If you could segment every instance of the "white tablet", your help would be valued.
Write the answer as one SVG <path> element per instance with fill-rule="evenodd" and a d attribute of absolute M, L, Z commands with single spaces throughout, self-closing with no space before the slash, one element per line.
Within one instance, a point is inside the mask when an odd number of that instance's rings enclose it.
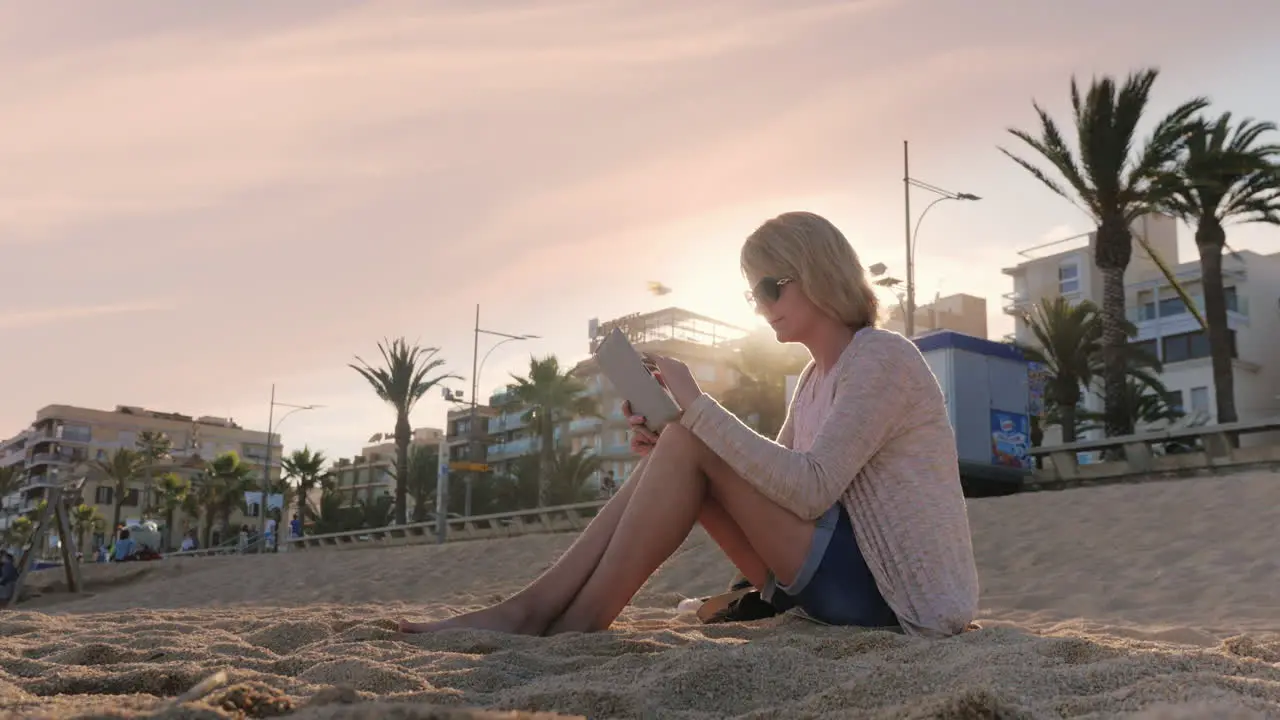
<path fill-rule="evenodd" d="M 596 359 L 602 371 L 620 395 L 630 403 L 633 412 L 644 417 L 648 428 L 656 434 L 670 422 L 678 418 L 681 412 L 679 406 L 648 369 L 642 357 L 635 349 L 621 330 L 615 328 L 600 345 L 595 354 Z"/>

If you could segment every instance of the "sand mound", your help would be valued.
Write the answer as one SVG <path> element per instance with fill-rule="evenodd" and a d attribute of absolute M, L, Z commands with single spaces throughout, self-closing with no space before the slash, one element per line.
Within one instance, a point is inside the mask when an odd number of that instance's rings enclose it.
<path fill-rule="evenodd" d="M 431 636 L 399 636 L 393 629 L 398 617 L 440 617 L 501 598 L 533 577 L 573 540 L 566 536 L 360 551 L 299 552 L 266 557 L 196 559 L 124 579 L 91 597 L 46 596 L 24 611 L 0 614 L 0 715 L 70 717 L 150 717 L 449 718 L 532 717 L 541 712 L 593 717 L 747 717 L 1022 718 L 1063 717 L 1222 718 L 1280 717 L 1280 625 L 1274 591 L 1280 561 L 1272 534 L 1280 517 L 1280 474 L 1252 475 L 1038 494 L 971 502 L 970 509 L 984 583 L 984 629 L 940 642 L 894 634 L 815 626 L 789 617 L 738 625 L 702 626 L 673 608 L 681 598 L 723 588 L 731 570 L 703 535 L 698 534 L 649 582 L 610 633 L 535 639 L 456 630 Z M 226 682 L 179 705 L 173 700 L 221 670 Z M 106 579 L 114 568 L 92 568 Z"/>

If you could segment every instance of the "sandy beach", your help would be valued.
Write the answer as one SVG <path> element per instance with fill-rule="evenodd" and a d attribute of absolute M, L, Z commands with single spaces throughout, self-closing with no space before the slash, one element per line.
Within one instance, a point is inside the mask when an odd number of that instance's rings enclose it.
<path fill-rule="evenodd" d="M 639 718 L 796 717 L 975 718 L 1103 717 L 1192 718 L 1280 717 L 1280 472 L 1263 471 L 1220 477 L 1073 490 L 969 501 L 983 585 L 982 630 L 944 641 L 815 626 L 789 617 L 748 624 L 704 626 L 674 608 L 681 599 L 722 590 L 732 569 L 699 531 L 649 583 L 610 632 L 542 639 L 460 631 L 404 637 L 393 631 L 397 617 L 435 618 L 497 600 L 529 581 L 572 542 L 567 535 L 410 547 L 295 552 L 266 557 L 190 558 L 121 566 L 85 566 L 88 596 L 70 596 L 47 585 L 57 574 L 42 578 L 46 593 L 17 611 L 0 614 L 0 715 L 16 717 L 163 717 L 448 718 L 581 716 Z M 219 671 L 226 681 L 186 703 L 174 700 Z"/>

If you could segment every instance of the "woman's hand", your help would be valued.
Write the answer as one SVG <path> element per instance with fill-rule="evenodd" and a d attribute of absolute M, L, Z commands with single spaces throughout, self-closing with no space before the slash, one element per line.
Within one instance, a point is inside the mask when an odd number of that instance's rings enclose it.
<path fill-rule="evenodd" d="M 629 401 L 623 401 L 622 412 L 627 418 L 631 431 L 631 451 L 642 457 L 648 455 L 656 444 L 658 436 L 646 427 L 644 417 L 633 413 Z"/>
<path fill-rule="evenodd" d="M 666 387 L 682 410 L 687 409 L 691 403 L 701 395 L 702 391 L 692 373 L 686 364 L 674 358 L 659 355 L 645 354 L 656 365 L 659 371 L 659 381 Z"/>

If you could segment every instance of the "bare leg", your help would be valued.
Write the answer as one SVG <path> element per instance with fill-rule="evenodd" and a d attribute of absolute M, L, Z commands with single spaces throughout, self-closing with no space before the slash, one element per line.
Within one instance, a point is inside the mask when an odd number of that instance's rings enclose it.
<path fill-rule="evenodd" d="M 657 567 L 679 547 L 702 512 L 708 494 L 716 500 L 727 520 L 711 532 L 724 535 L 726 550 L 752 582 L 763 582 L 764 567 L 771 569 L 784 583 L 792 580 L 800 569 L 812 538 L 814 523 L 801 519 L 763 496 L 735 473 L 687 429 L 674 424 L 665 429 L 642 476 L 635 478 L 631 497 L 609 543 L 593 571 L 562 615 L 547 630 L 548 634 L 570 631 L 595 631 L 607 628 Z M 730 525 L 737 526 L 740 536 L 726 529 Z M 755 563 L 746 548 L 754 549 Z"/>
<path fill-rule="evenodd" d="M 400 631 L 410 633 L 430 632 L 450 628 L 472 628 L 519 634 L 541 634 L 549 624 L 563 612 L 592 573 L 606 549 L 646 463 L 640 463 L 633 472 L 630 480 L 621 487 L 592 520 L 577 539 L 555 564 L 524 589 L 494 606 L 443 620 L 425 623 L 414 623 L 402 620 L 399 624 Z"/>

